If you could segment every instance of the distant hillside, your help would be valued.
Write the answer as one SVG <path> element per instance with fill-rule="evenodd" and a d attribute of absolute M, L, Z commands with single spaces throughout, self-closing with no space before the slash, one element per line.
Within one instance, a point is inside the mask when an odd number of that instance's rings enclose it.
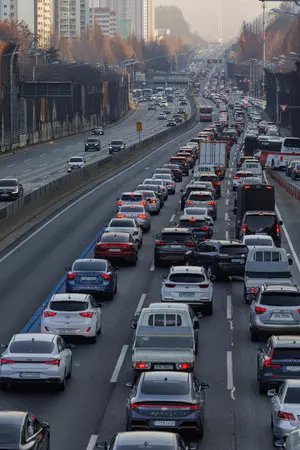
<path fill-rule="evenodd" d="M 155 25 L 156 29 L 170 29 L 172 36 L 180 36 L 185 43 L 190 44 L 192 43 L 203 47 L 207 47 L 207 43 L 196 33 L 191 33 L 190 27 L 188 23 L 185 19 L 181 10 L 176 6 L 160 6 L 155 9 Z"/>

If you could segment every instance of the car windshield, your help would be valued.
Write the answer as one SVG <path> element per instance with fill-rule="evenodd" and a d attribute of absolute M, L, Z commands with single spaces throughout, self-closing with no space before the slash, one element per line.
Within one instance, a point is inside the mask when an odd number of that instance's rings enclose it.
<path fill-rule="evenodd" d="M 103 272 L 107 270 L 107 264 L 105 261 L 97 260 L 91 260 L 93 261 L 87 260 L 82 260 L 74 263 L 72 267 L 72 271 L 76 272 L 77 271 L 96 271 Z"/>
<path fill-rule="evenodd" d="M 149 335 L 136 335 L 135 346 L 137 348 L 167 349 L 189 349 L 193 348 L 193 340 L 192 336 L 175 336 L 163 335 L 159 336 L 157 335 L 153 336 Z"/>
<path fill-rule="evenodd" d="M 201 220 L 197 220 L 192 218 L 190 219 L 184 219 L 180 220 L 179 225 L 185 228 L 197 228 L 206 227 L 207 225 L 207 223 L 205 219 Z"/>
<path fill-rule="evenodd" d="M 119 211 L 121 213 L 127 213 L 131 212 L 136 213 L 143 213 L 145 212 L 143 207 L 141 206 L 122 206 Z"/>
<path fill-rule="evenodd" d="M 142 194 L 122 194 L 121 199 L 123 201 L 139 202 L 143 200 L 143 198 Z"/>
<path fill-rule="evenodd" d="M 260 303 L 265 305 L 272 306 L 279 306 L 284 307 L 299 306 L 300 304 L 300 293 L 296 292 L 295 293 L 269 292 L 265 292 L 262 296 L 260 300 Z"/>
<path fill-rule="evenodd" d="M 53 342 L 33 340 L 29 340 L 27 341 L 23 340 L 25 341 L 21 341 L 12 342 L 9 347 L 10 354 L 11 353 L 36 354 L 51 354 L 53 351 L 55 346 Z"/>
<path fill-rule="evenodd" d="M 146 185 L 149 184 L 156 185 L 158 186 L 163 185 L 163 182 L 158 179 L 147 179 L 144 181 Z"/>
<path fill-rule="evenodd" d="M 189 200 L 202 202 L 203 201 L 208 201 L 212 200 L 212 198 L 211 194 L 192 194 L 189 196 Z"/>
<path fill-rule="evenodd" d="M 178 283 L 201 283 L 205 281 L 205 279 L 204 275 L 196 273 L 192 273 L 184 272 L 185 273 L 181 273 L 171 274 L 169 277 L 169 281 L 175 282 Z"/>
<path fill-rule="evenodd" d="M 89 138 L 87 140 L 88 143 L 95 143 L 99 142 L 97 139 Z"/>
<path fill-rule="evenodd" d="M 119 140 L 113 140 L 115 141 L 111 141 L 111 145 L 123 145 L 123 141 Z"/>
<path fill-rule="evenodd" d="M 115 219 L 117 220 L 112 220 L 109 225 L 111 227 L 116 227 L 129 228 L 133 228 L 134 226 L 134 224 L 132 220 Z"/>
<path fill-rule="evenodd" d="M 190 389 L 189 383 L 186 381 L 174 381 L 168 380 L 167 382 L 163 380 L 164 381 L 156 380 L 149 381 L 143 381 L 141 389 L 141 393 L 145 395 L 153 395 L 173 396 L 177 397 L 179 395 L 186 395 L 189 393 Z"/>
<path fill-rule="evenodd" d="M 247 231 L 251 233 L 251 232 L 255 233 L 257 231 L 266 232 L 270 230 L 275 227 L 276 221 L 276 217 L 273 215 L 250 215 L 246 217 L 246 221 L 245 222 L 247 227 Z"/>
<path fill-rule="evenodd" d="M 8 187 L 13 186 L 17 186 L 17 180 L 13 180 L 3 179 L 5 180 L 0 180 L 0 185 L 2 186 L 6 186 Z"/>
<path fill-rule="evenodd" d="M 101 243 L 127 243 L 129 240 L 129 234 L 125 233 L 121 234 L 111 234 L 109 234 L 107 233 L 103 234 L 101 239 Z"/>
<path fill-rule="evenodd" d="M 272 239 L 262 238 L 247 238 L 247 236 L 244 240 L 245 245 L 250 246 L 272 246 L 273 244 L 273 243 Z"/>
<path fill-rule="evenodd" d="M 214 182 L 218 181 L 218 180 L 217 176 L 213 175 L 201 175 L 200 180 L 203 181 L 207 181 Z"/>
<path fill-rule="evenodd" d="M 84 301 L 74 301 L 70 300 L 62 301 L 55 301 L 55 300 L 50 302 L 50 309 L 56 311 L 68 311 L 72 312 L 83 311 L 89 308 L 89 303 Z"/>
<path fill-rule="evenodd" d="M 162 233 L 161 238 L 164 242 L 170 243 L 175 242 L 186 242 L 191 241 L 191 235 L 187 233 L 171 232 L 167 232 L 169 233 Z"/>
<path fill-rule="evenodd" d="M 12 448 L 11 445 L 15 444 L 15 449 L 19 448 L 20 436 L 20 425 L 16 424 L 10 424 L 7 419 L 2 425 L 0 422 L 0 448 L 8 448 L 13 450 L 13 446 Z M 8 447 L 1 447 L 5 445 L 10 446 Z"/>
<path fill-rule="evenodd" d="M 300 404 L 300 388 L 298 387 L 289 387 L 286 392 L 285 398 L 284 399 L 284 403 L 291 404 Z"/>
<path fill-rule="evenodd" d="M 220 252 L 221 254 L 232 255 L 237 255 L 246 254 L 248 250 L 246 244 L 245 246 L 239 245 L 236 246 L 232 245 L 228 246 L 224 245 L 220 247 Z"/>
<path fill-rule="evenodd" d="M 73 157 L 75 158 L 70 158 L 69 162 L 71 163 L 76 162 L 83 162 L 83 159 L 80 157 Z"/>

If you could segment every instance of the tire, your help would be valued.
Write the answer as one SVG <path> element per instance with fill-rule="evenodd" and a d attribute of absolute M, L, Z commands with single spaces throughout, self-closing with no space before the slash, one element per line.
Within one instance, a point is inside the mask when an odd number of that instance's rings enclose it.
<path fill-rule="evenodd" d="M 70 379 L 72 376 L 72 359 L 71 361 L 71 365 L 70 370 L 67 376 L 67 379 Z"/>
<path fill-rule="evenodd" d="M 97 333 L 96 336 L 92 336 L 94 337 L 89 338 L 91 344 L 96 344 L 97 340 Z"/>
<path fill-rule="evenodd" d="M 256 342 L 260 340 L 259 337 L 260 337 L 258 332 L 254 330 L 251 329 L 250 332 L 251 341 L 254 342 Z"/>
<path fill-rule="evenodd" d="M 57 384 L 57 390 L 61 392 L 65 391 L 66 387 L 66 383 L 67 379 L 66 374 L 65 375 L 63 381 Z"/>
<path fill-rule="evenodd" d="M 263 383 L 259 381 L 259 394 L 261 395 L 265 395 L 267 393 L 268 387 L 266 383 Z"/>
<path fill-rule="evenodd" d="M 207 315 L 212 315 L 213 313 L 213 303 L 212 301 L 210 306 L 207 310 Z"/>
<path fill-rule="evenodd" d="M 133 266 L 136 266 L 138 261 L 138 254 L 136 254 L 136 258 L 131 261 L 131 262 Z"/>
<path fill-rule="evenodd" d="M 155 258 L 154 259 L 154 266 L 158 268 L 162 267 L 162 263 L 159 259 Z"/>
<path fill-rule="evenodd" d="M 202 423 L 200 426 L 199 432 L 198 430 L 197 434 L 197 438 L 200 440 L 204 439 L 203 438 L 204 432 L 204 428 Z"/>
<path fill-rule="evenodd" d="M 116 281 L 114 292 L 114 294 L 117 294 L 118 289 L 118 285 Z"/>
<path fill-rule="evenodd" d="M 107 294 L 107 298 L 110 302 L 111 301 L 114 299 L 114 292 L 109 293 Z"/>

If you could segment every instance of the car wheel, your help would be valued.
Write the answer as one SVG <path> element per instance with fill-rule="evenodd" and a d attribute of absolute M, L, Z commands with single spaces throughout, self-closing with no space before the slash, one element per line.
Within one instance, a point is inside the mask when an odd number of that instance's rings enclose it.
<path fill-rule="evenodd" d="M 90 338 L 89 339 L 90 343 L 95 344 L 97 341 L 97 333 L 96 335 Z"/>
<path fill-rule="evenodd" d="M 57 390 L 63 392 L 61 391 L 65 391 L 66 387 L 66 373 L 65 373 L 63 381 L 57 384 Z"/>
<path fill-rule="evenodd" d="M 107 295 L 107 299 L 111 301 L 114 299 L 114 292 L 109 293 Z"/>
<path fill-rule="evenodd" d="M 85 152 L 89 151 L 87 150 L 89 149 L 85 149 Z"/>
<path fill-rule="evenodd" d="M 201 423 L 199 431 L 197 433 L 197 438 L 201 440 L 203 438 L 204 432 L 204 428 L 202 423 Z"/>
<path fill-rule="evenodd" d="M 271 428 L 273 431 L 274 427 L 272 414 L 271 416 Z M 273 441 L 275 437 L 273 434 Z"/>
<path fill-rule="evenodd" d="M 99 328 L 97 331 L 97 335 L 99 336 L 101 334 L 102 330 L 101 324 Z"/>
<path fill-rule="evenodd" d="M 69 372 L 67 376 L 67 379 L 70 379 L 72 376 L 72 360 L 71 358 L 71 363 Z"/>
<path fill-rule="evenodd" d="M 159 259 L 155 258 L 154 259 L 154 266 L 158 268 L 162 267 L 162 263 Z"/>
<path fill-rule="evenodd" d="M 2 382 L 1 385 L 1 389 L 4 391 L 9 391 L 11 386 L 11 383 L 6 382 Z"/>
<path fill-rule="evenodd" d="M 252 330 L 251 328 L 250 332 L 251 340 L 252 342 L 256 342 L 260 340 L 260 337 L 258 331 Z"/>
<path fill-rule="evenodd" d="M 211 302 L 211 303 L 207 309 L 207 313 L 208 315 L 212 315 L 213 313 L 213 302 Z"/>
<path fill-rule="evenodd" d="M 135 266 L 137 265 L 138 259 L 138 255 L 137 253 L 135 257 L 132 261 L 132 265 Z"/>
<path fill-rule="evenodd" d="M 115 283 L 114 294 L 117 294 L 118 286 L 117 282 Z"/>

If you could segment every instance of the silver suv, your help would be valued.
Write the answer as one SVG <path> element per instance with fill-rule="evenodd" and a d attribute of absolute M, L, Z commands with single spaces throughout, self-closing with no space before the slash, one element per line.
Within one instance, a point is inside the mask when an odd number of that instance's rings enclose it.
<path fill-rule="evenodd" d="M 300 287 L 294 284 L 288 285 L 268 285 L 266 284 L 262 286 L 260 293 L 256 299 L 252 301 L 250 308 L 250 332 L 252 341 L 258 341 L 262 335 L 285 334 L 300 334 Z"/>

